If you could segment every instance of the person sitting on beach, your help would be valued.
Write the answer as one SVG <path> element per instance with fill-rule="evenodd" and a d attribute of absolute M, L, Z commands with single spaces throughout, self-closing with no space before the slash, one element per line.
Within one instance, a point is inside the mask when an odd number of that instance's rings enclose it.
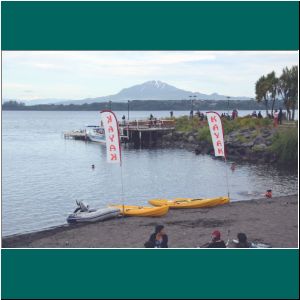
<path fill-rule="evenodd" d="M 145 243 L 145 247 L 148 248 L 168 248 L 168 237 L 166 233 L 164 231 L 164 227 L 163 225 L 159 225 L 155 227 L 155 232 L 150 236 L 149 241 Z"/>
<path fill-rule="evenodd" d="M 212 239 L 210 243 L 208 244 L 207 248 L 226 248 L 225 242 L 222 240 L 221 239 L 221 235 L 220 231 L 216 230 L 212 233 Z"/>
<path fill-rule="evenodd" d="M 237 234 L 238 242 L 235 246 L 237 248 L 251 248 L 251 244 L 252 243 L 248 242 L 247 237 L 245 233 L 239 233 Z"/>

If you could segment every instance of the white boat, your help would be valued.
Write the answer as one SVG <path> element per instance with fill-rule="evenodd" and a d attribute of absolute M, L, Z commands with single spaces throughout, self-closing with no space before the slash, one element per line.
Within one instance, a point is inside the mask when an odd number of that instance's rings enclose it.
<path fill-rule="evenodd" d="M 70 223 L 74 223 L 93 222 L 102 221 L 119 216 L 121 211 L 117 208 L 111 208 L 113 207 L 98 209 L 90 209 L 88 204 L 87 206 L 83 201 L 78 202 L 76 201 L 78 207 L 76 208 L 74 212 L 67 217 L 67 222 Z"/>
<path fill-rule="evenodd" d="M 105 136 L 105 132 L 104 128 L 99 126 L 93 125 L 89 125 L 87 126 L 86 127 L 86 132 L 87 136 L 91 141 L 96 142 L 103 144 L 106 144 Z"/>
<path fill-rule="evenodd" d="M 90 141 L 99 143 L 104 144 L 106 144 L 105 133 L 104 127 L 95 125 L 90 125 L 86 126 L 86 134 Z M 129 139 L 128 135 L 124 135 L 124 128 L 122 127 L 120 127 L 120 138 L 121 142 L 129 141 L 127 140 Z"/>

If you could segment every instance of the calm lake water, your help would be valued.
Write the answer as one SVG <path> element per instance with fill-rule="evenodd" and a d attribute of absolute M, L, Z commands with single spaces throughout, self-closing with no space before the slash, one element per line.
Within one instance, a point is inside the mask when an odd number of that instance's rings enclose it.
<path fill-rule="evenodd" d="M 98 144 L 64 139 L 62 135 L 63 131 L 83 128 L 86 124 L 99 124 L 99 112 L 57 112 L 3 111 L 2 116 L 2 225 L 3 235 L 27 232 L 58 225 L 65 224 L 67 215 L 75 208 L 75 200 L 85 200 L 92 207 L 102 207 L 112 203 L 122 203 L 144 205 L 152 198 L 197 197 L 213 197 L 227 194 L 225 175 L 226 167 L 228 172 L 231 197 L 233 201 L 257 198 L 268 188 L 273 189 L 274 196 L 281 195 L 296 194 L 298 187 L 297 174 L 279 170 L 272 166 L 257 166 L 249 164 L 238 165 L 234 173 L 223 162 L 207 156 L 198 156 L 185 150 L 136 149 L 123 149 L 123 162 L 124 196 L 121 195 L 120 166 L 106 163 L 105 147 Z M 148 118 L 149 112 L 130 112 L 130 119 Z M 170 114 L 166 112 L 152 112 L 155 117 L 165 117 Z M 189 112 L 175 112 L 176 117 Z M 117 116 L 120 117 L 128 112 L 117 112 Z M 91 169 L 91 164 L 95 164 L 95 170 Z M 240 112 L 241 116 L 250 112 Z"/>

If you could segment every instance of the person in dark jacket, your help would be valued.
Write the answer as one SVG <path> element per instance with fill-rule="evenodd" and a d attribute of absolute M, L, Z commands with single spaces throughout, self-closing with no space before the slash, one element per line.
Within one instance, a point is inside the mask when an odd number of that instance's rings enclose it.
<path fill-rule="evenodd" d="M 155 232 L 152 234 L 151 235 L 149 241 L 145 243 L 145 247 L 148 248 L 168 248 L 168 237 L 164 230 L 164 226 L 163 225 L 159 225 L 155 227 Z"/>
<path fill-rule="evenodd" d="M 283 112 L 281 107 L 279 110 L 278 119 L 279 124 L 282 125 Z"/>
<path fill-rule="evenodd" d="M 237 237 L 238 239 L 238 243 L 234 246 L 237 248 L 250 248 L 252 243 L 248 242 L 247 237 L 245 233 L 238 233 Z"/>
<path fill-rule="evenodd" d="M 220 231 L 216 230 L 212 233 L 212 239 L 210 243 L 208 244 L 207 248 L 226 248 L 226 245 L 224 241 L 222 240 L 221 239 L 221 235 Z"/>
<path fill-rule="evenodd" d="M 262 119 L 263 117 L 261 113 L 261 112 L 260 110 L 257 116 L 259 119 Z"/>

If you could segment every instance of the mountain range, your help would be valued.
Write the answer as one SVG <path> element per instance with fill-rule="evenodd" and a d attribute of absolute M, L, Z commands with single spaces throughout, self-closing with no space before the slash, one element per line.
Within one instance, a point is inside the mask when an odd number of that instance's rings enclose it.
<path fill-rule="evenodd" d="M 193 92 L 181 89 L 158 80 L 152 80 L 141 84 L 135 85 L 131 87 L 123 89 L 119 92 L 117 94 L 93 98 L 87 98 L 80 100 L 47 99 L 39 99 L 23 101 L 20 99 L 19 101 L 25 102 L 26 105 L 49 104 L 61 104 L 65 105 L 72 104 L 76 104 L 78 105 L 86 103 L 88 104 L 93 103 L 98 103 L 111 101 L 114 102 L 122 102 L 130 100 L 187 100 L 191 99 L 204 100 L 227 100 L 228 96 L 217 94 L 219 93 L 213 93 L 209 95 L 198 92 Z M 250 98 L 245 96 L 241 97 L 230 97 L 231 100 L 250 100 Z"/>

